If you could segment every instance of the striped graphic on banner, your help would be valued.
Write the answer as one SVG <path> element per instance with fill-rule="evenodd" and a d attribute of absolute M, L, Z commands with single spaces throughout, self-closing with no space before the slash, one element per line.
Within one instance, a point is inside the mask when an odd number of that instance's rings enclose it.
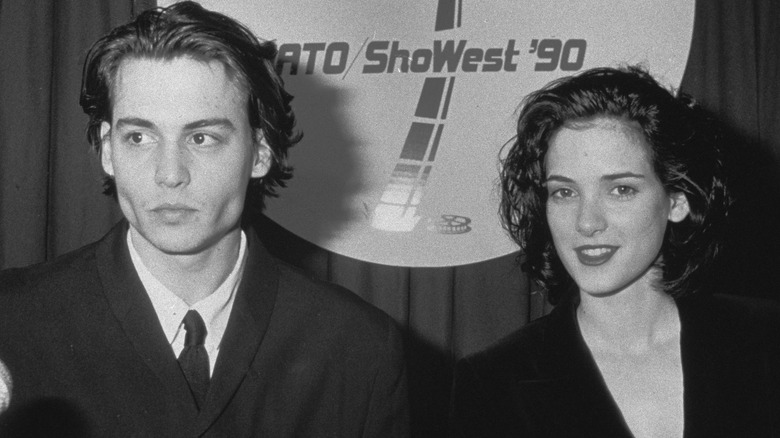
<path fill-rule="evenodd" d="M 398 161 L 392 173 L 390 180 L 373 212 L 371 223 L 372 228 L 386 231 L 409 232 L 415 228 L 421 217 L 417 215 L 417 209 L 422 200 L 425 187 L 430 176 L 439 146 L 454 86 L 455 76 L 450 77 L 434 77 L 425 79 L 414 115 L 418 120 L 412 122 Z M 454 29 L 461 26 L 462 0 L 439 0 L 436 17 L 435 31 Z"/>
<path fill-rule="evenodd" d="M 412 122 L 398 161 L 391 175 L 390 180 L 383 193 L 372 217 L 372 227 L 387 231 L 408 232 L 414 229 L 421 218 L 416 213 L 422 199 L 425 187 L 430 176 L 439 146 L 456 77 L 438 77 L 425 79 L 414 115 L 417 120 Z"/>
<path fill-rule="evenodd" d="M 462 0 L 439 0 L 438 5 L 435 29 L 437 31 L 453 29 L 457 27 L 461 27 Z"/>

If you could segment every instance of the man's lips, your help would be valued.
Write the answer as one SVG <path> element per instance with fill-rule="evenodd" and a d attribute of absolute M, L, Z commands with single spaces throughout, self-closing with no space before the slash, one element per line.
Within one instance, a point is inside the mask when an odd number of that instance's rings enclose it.
<path fill-rule="evenodd" d="M 584 245 L 575 248 L 575 251 L 580 262 L 585 265 L 590 266 L 597 266 L 606 263 L 616 252 L 619 248 L 618 246 L 606 245 Z"/>
<path fill-rule="evenodd" d="M 196 212 L 196 209 L 185 204 L 175 203 L 165 203 L 154 207 L 150 211 L 165 221 L 170 222 L 174 222 L 183 219 L 183 218 Z"/>

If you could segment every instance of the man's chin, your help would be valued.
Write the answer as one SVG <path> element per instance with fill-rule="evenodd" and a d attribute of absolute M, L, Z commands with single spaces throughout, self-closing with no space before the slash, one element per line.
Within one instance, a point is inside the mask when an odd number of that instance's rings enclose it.
<path fill-rule="evenodd" d="M 151 242 L 152 246 L 162 253 L 169 255 L 180 255 L 184 256 L 189 255 L 195 255 L 204 251 L 208 246 L 208 245 L 192 238 L 186 239 L 174 239 L 169 238 L 165 239 L 152 239 Z"/>
<path fill-rule="evenodd" d="M 153 249 L 167 255 L 193 255 L 203 251 L 208 245 L 204 239 L 198 237 L 198 232 L 190 227 L 153 227 L 152 229 L 144 228 L 137 229 L 136 235 L 134 239 L 134 243 L 136 247 L 145 246 L 150 249 Z M 136 241 L 141 239 L 141 243 Z"/>
<path fill-rule="evenodd" d="M 141 244 L 166 255 L 196 255 L 217 246 L 234 231 L 241 229 L 237 226 L 225 230 L 220 227 L 215 229 L 205 228 L 197 223 L 190 223 L 173 226 L 156 223 L 146 224 L 142 223 L 140 227 L 135 228 L 135 235 L 133 240 L 137 247 Z"/>

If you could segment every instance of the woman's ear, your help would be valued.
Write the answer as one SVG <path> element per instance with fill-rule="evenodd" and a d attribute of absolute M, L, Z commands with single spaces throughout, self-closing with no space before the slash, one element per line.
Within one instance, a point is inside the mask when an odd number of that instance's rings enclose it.
<path fill-rule="evenodd" d="M 110 124 L 103 120 L 100 127 L 100 135 L 101 143 L 100 154 L 101 164 L 104 172 L 110 176 L 114 177 L 114 172 L 112 158 L 112 151 L 110 137 Z"/>
<path fill-rule="evenodd" d="M 254 154 L 251 178 L 261 178 L 265 176 L 270 169 L 272 161 L 272 152 L 271 148 L 260 129 L 256 129 L 254 137 Z"/>
<path fill-rule="evenodd" d="M 677 223 L 682 221 L 688 216 L 690 212 L 690 207 L 686 195 L 681 192 L 670 194 L 670 211 L 668 216 L 668 220 Z"/>

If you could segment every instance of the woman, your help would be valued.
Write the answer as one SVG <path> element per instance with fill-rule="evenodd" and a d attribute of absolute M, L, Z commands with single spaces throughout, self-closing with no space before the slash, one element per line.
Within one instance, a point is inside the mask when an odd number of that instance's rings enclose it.
<path fill-rule="evenodd" d="M 557 80 L 526 98 L 519 116 L 517 136 L 502 164 L 502 218 L 508 231 L 525 253 L 527 270 L 556 306 L 550 314 L 533 322 L 486 351 L 461 360 L 456 367 L 453 400 L 453 431 L 460 437 L 520 437 L 761 437 L 780 436 L 780 313 L 775 305 L 736 297 L 706 295 L 707 283 L 729 203 L 715 132 L 702 112 L 689 98 L 672 94 L 639 68 L 610 69 L 604 68 Z"/>

